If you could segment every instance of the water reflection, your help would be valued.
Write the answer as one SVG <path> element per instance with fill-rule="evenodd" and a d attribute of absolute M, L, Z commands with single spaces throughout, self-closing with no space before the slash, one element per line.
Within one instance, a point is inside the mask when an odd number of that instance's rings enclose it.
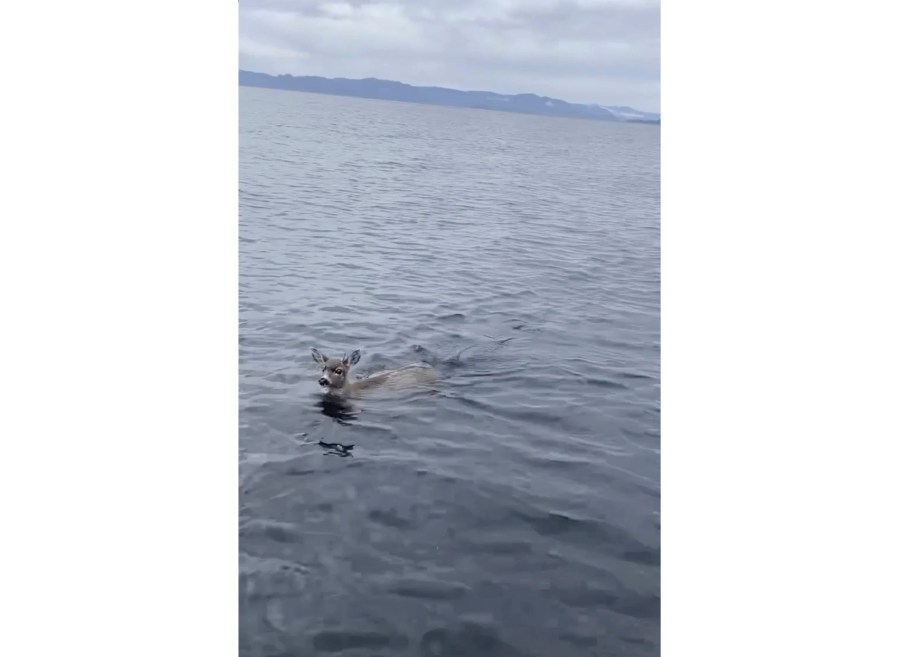
<path fill-rule="evenodd" d="M 324 415 L 333 419 L 340 424 L 345 425 L 349 425 L 358 418 L 358 411 L 345 399 L 340 396 L 326 393 L 322 397 L 316 405 Z"/>
<path fill-rule="evenodd" d="M 354 444 L 346 445 L 339 443 L 330 443 L 320 440 L 318 444 L 322 447 L 326 449 L 325 455 L 334 455 L 342 457 L 353 456 L 352 451 L 354 448 Z"/>

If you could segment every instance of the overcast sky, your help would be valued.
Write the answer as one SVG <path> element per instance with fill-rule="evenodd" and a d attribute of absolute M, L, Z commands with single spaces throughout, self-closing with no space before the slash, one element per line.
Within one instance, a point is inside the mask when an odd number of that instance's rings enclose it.
<path fill-rule="evenodd" d="M 573 102 L 631 106 L 644 111 L 659 111 L 659 0 L 240 0 L 240 68 L 265 73 L 357 78 L 374 77 L 416 84 L 505 93 L 537 93 Z"/>

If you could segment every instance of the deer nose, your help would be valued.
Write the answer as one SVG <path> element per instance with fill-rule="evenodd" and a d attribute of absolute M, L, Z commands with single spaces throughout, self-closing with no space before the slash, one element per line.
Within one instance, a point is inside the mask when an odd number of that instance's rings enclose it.
<path fill-rule="evenodd" d="M 327 379 L 325 377 L 321 377 L 318 381 L 319 385 L 324 386 L 328 384 L 329 383 Z"/>

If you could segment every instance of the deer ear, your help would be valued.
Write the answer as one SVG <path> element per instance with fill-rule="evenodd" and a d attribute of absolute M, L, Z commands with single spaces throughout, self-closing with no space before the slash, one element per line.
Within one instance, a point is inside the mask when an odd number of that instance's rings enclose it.
<path fill-rule="evenodd" d="M 344 361 L 350 365 L 354 365 L 360 361 L 361 355 L 361 351 L 357 349 L 350 354 L 348 359 L 345 358 Z"/>
<path fill-rule="evenodd" d="M 327 360 L 327 357 L 317 350 L 317 349 L 313 348 L 311 350 L 314 361 L 320 364 L 324 364 Z"/>

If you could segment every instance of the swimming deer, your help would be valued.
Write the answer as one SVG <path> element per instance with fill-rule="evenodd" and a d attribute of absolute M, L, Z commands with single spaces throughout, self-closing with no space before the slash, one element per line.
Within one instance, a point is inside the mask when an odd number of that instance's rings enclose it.
<path fill-rule="evenodd" d="M 350 380 L 348 376 L 350 369 L 361 359 L 361 351 L 357 349 L 341 358 L 330 358 L 313 347 L 312 352 L 313 359 L 323 370 L 318 382 L 327 393 L 352 396 L 360 392 L 375 389 L 392 389 L 405 388 L 420 384 L 432 383 L 437 380 L 436 370 L 424 363 L 404 366 L 398 369 L 379 372 L 362 379 Z"/>

